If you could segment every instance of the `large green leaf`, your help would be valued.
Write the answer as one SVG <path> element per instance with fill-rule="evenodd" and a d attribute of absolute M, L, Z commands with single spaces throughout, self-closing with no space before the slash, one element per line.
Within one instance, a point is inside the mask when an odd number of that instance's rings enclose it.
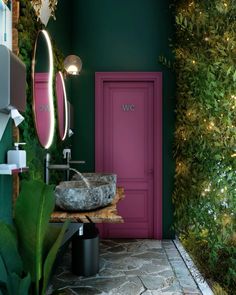
<path fill-rule="evenodd" d="M 2 261 L 4 264 L 7 272 L 10 273 L 14 272 L 20 275 L 23 269 L 22 261 L 17 248 L 17 242 L 14 230 L 13 230 L 12 226 L 9 225 L 4 223 L 5 222 L 0 222 L 0 254 L 2 258 Z M 0 279 L 1 281 L 1 276 Z"/>
<path fill-rule="evenodd" d="M 1 256 L 1 253 L 0 256 L 0 287 L 2 283 L 3 284 L 6 284 L 7 282 L 7 274 L 6 267 L 3 260 Z"/>
<path fill-rule="evenodd" d="M 7 290 L 9 295 L 18 295 L 18 292 L 21 279 L 16 273 L 11 273 L 10 275 L 9 273 L 7 285 Z"/>
<path fill-rule="evenodd" d="M 62 225 L 60 226 L 56 226 L 52 224 L 49 224 L 46 235 L 44 241 L 44 260 L 45 260 L 49 252 L 56 240 L 62 229 Z"/>
<path fill-rule="evenodd" d="M 63 225 L 63 226 L 56 240 L 48 254 L 44 264 L 43 275 L 43 286 L 42 295 L 46 294 L 46 290 L 50 276 L 53 264 L 55 260 L 58 250 L 61 245 L 63 237 L 68 226 L 69 222 L 68 219 Z"/>
<path fill-rule="evenodd" d="M 52 186 L 46 185 L 42 182 L 34 180 L 34 181 L 23 181 L 21 191 L 16 203 L 15 210 L 15 221 L 19 237 L 19 242 L 20 250 L 24 265 L 26 270 L 30 272 L 32 281 L 34 281 L 36 285 L 36 294 L 39 294 L 39 282 L 42 277 L 43 253 L 43 247 L 45 235 L 46 234 L 50 216 L 54 208 L 55 200 Z"/>
<path fill-rule="evenodd" d="M 19 295 L 23 295 L 28 294 L 31 282 L 31 278 L 29 273 L 26 277 L 21 280 L 19 288 Z"/>
<path fill-rule="evenodd" d="M 13 273 L 9 275 L 8 279 L 7 290 L 9 295 L 27 295 L 29 294 L 29 290 L 30 284 L 31 282 L 29 273 L 24 279 L 23 277 L 23 279 L 16 274 L 14 273 Z"/>
<path fill-rule="evenodd" d="M 21 258 L 18 253 L 16 235 L 14 229 L 10 225 L 0 222 L 0 284 L 5 288 L 4 294 L 6 293 L 9 295 L 27 295 L 31 281 L 29 275 L 23 279 L 21 277 L 23 270 L 23 266 Z"/>

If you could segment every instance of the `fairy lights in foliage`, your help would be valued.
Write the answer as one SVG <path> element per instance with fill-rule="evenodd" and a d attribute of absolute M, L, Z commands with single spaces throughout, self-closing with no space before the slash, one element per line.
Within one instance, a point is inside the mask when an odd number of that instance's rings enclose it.
<path fill-rule="evenodd" d="M 225 269 L 222 265 L 230 255 L 236 255 L 235 250 L 229 247 L 228 242 L 236 241 L 236 220 L 233 224 L 233 216 L 236 216 L 236 34 L 236 0 L 213 0 L 209 1 L 197 0 L 176 1 L 175 5 L 176 17 L 175 16 L 176 32 L 175 41 L 173 45 L 175 57 L 175 64 L 177 80 L 177 96 L 175 146 L 176 164 L 175 187 L 173 198 L 175 206 L 176 227 L 186 237 L 193 236 L 200 244 L 202 238 L 209 252 L 203 255 L 208 258 L 210 271 L 215 274 L 215 278 L 222 278 L 223 284 L 227 287 L 236 289 L 233 277 L 236 272 L 235 266 L 229 259 L 227 267 L 223 274 L 216 272 Z M 225 255 L 223 260 L 218 259 L 212 260 L 212 253 L 219 255 L 217 246 Z M 229 250 L 234 252 L 229 255 Z"/>

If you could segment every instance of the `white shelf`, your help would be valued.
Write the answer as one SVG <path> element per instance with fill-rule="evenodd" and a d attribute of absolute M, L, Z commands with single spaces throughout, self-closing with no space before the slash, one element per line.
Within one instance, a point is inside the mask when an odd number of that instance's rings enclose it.
<path fill-rule="evenodd" d="M 25 168 L 20 168 L 9 170 L 10 169 L 6 170 L 0 170 L 0 175 L 11 175 L 20 173 L 27 172 L 29 168 L 27 167 L 23 167 Z"/>

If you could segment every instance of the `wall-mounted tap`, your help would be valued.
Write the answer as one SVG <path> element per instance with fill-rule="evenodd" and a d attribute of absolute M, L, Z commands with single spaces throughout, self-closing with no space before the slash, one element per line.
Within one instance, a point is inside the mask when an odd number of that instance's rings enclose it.
<path fill-rule="evenodd" d="M 45 179 L 44 179 L 46 184 L 49 184 L 50 178 L 50 170 L 62 170 L 66 171 L 66 180 L 68 181 L 71 168 L 70 169 L 70 164 L 85 164 L 85 161 L 72 161 L 71 158 L 71 150 L 69 149 L 64 149 L 63 152 L 63 158 L 66 159 L 66 163 L 64 164 L 50 164 L 51 157 L 49 153 L 46 154 L 45 163 Z"/>
<path fill-rule="evenodd" d="M 46 154 L 45 165 L 45 183 L 48 184 L 49 184 L 50 176 L 50 170 L 64 170 L 69 171 L 70 168 L 68 164 L 50 164 L 51 157 L 49 153 Z"/>
<path fill-rule="evenodd" d="M 68 166 L 69 166 L 70 168 L 70 164 L 85 164 L 85 161 L 81 161 L 71 160 L 71 149 L 70 149 L 67 148 L 63 150 L 63 158 L 66 159 L 66 162 Z M 68 169 L 66 173 L 67 174 L 66 177 L 68 181 L 69 179 L 70 169 L 69 167 L 69 171 Z"/>

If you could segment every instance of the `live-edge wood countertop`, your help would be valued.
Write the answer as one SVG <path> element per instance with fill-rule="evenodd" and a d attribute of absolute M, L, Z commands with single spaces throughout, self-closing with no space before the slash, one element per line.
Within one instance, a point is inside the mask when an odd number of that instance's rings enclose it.
<path fill-rule="evenodd" d="M 117 209 L 117 205 L 120 200 L 124 199 L 125 195 L 124 194 L 124 188 L 118 187 L 117 190 L 116 195 L 112 203 L 109 205 L 103 208 L 91 211 L 83 212 L 73 212 L 59 211 L 54 211 L 51 216 L 51 222 L 63 222 L 68 219 L 72 222 L 79 222 L 88 223 L 89 221 L 86 216 L 87 216 L 95 223 L 122 223 L 124 222 L 123 218 L 119 215 L 118 214 Z"/>

